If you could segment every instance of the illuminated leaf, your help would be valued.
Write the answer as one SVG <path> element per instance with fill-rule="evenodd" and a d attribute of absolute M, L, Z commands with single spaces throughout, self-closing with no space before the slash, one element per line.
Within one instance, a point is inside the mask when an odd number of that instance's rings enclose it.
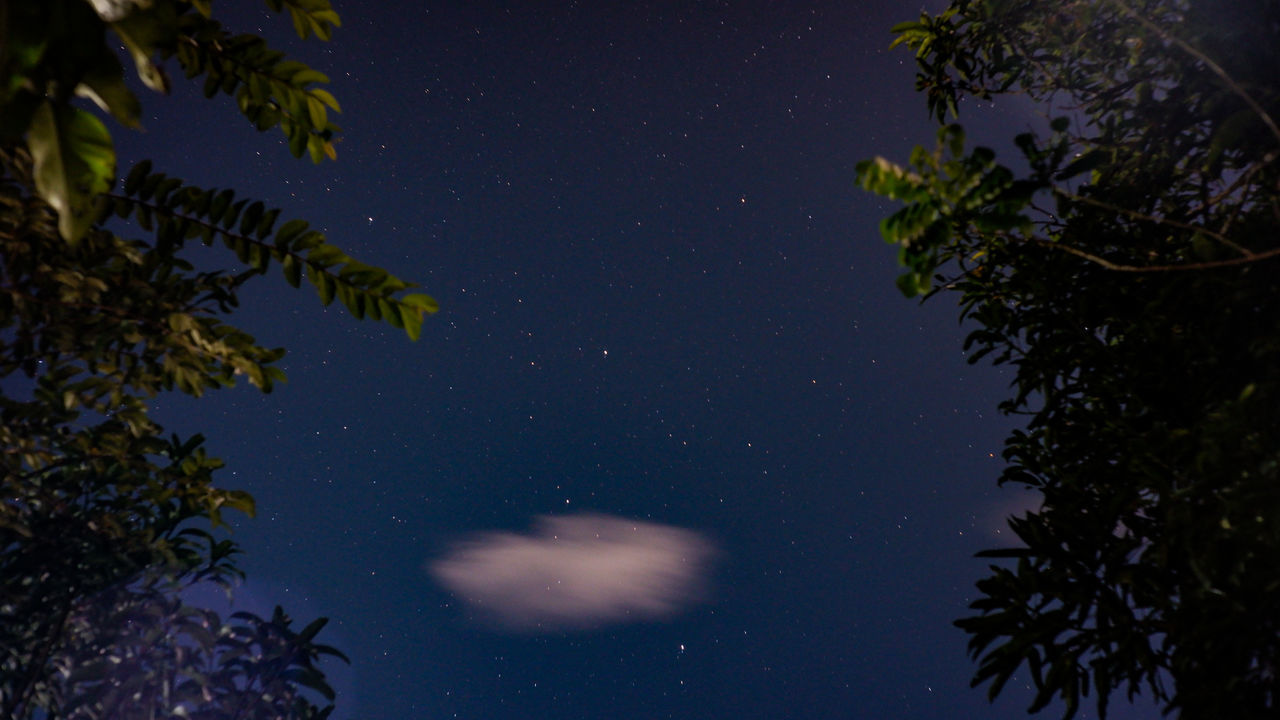
<path fill-rule="evenodd" d="M 42 197 L 58 212 L 60 235 L 73 243 L 82 237 L 94 219 L 94 196 L 107 190 L 113 181 L 115 170 L 115 155 L 110 135 L 101 121 L 85 111 L 45 101 L 34 114 L 28 141 L 33 158 L 36 187 Z"/>

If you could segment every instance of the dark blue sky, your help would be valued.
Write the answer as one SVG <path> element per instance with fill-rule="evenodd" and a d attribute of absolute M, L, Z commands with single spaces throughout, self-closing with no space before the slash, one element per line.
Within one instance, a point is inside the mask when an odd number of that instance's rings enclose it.
<path fill-rule="evenodd" d="M 964 364 L 956 307 L 945 297 L 921 307 L 896 292 L 894 250 L 881 242 L 876 225 L 893 207 L 854 188 L 854 164 L 877 153 L 900 159 L 933 136 L 907 51 L 887 52 L 890 26 L 917 13 L 913 6 L 876 2 L 663 2 L 610 10 L 597 3 L 339 3 L 344 25 L 331 44 L 294 42 L 288 21 L 256 10 L 223 17 L 234 30 L 263 33 L 328 75 L 344 110 L 338 163 L 294 162 L 278 133 L 256 134 L 224 98 L 208 103 L 181 89 L 170 99 L 148 96 L 145 134 L 116 133 L 126 162 L 143 157 L 197 185 L 231 187 L 309 220 L 349 253 L 421 283 L 443 306 L 414 344 L 393 328 L 354 320 L 273 276 L 250 294 L 238 321 L 268 346 L 285 345 L 289 382 L 267 397 L 242 388 L 194 401 L 163 397 L 157 417 L 180 434 L 201 431 L 228 465 L 221 482 L 253 492 L 261 514 L 235 528 L 250 578 L 240 602 L 262 610 L 279 602 L 301 619 L 329 615 L 328 640 L 349 652 L 352 667 L 336 667 L 340 718 L 1011 718 L 1024 716 L 1022 696 L 988 706 L 983 691 L 969 690 L 965 637 L 949 623 L 963 614 L 983 565 L 972 553 L 1001 543 L 1002 518 L 1027 498 L 994 485 L 1007 421 L 993 412 L 1008 383 L 997 370 Z M 668 619 L 529 634 L 497 630 L 424 569 L 459 541 L 481 531 L 527 532 L 538 516 L 598 513 L 695 530 L 718 547 L 703 601 Z M 977 120 L 979 136 L 1008 137 L 1036 119 L 998 107 Z"/>

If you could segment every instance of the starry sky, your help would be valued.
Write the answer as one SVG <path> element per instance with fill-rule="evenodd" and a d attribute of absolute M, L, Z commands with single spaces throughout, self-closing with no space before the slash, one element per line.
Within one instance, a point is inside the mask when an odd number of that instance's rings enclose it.
<path fill-rule="evenodd" d="M 237 322 L 267 346 L 286 346 L 289 382 L 266 397 L 244 387 L 199 399 L 161 397 L 155 417 L 176 433 L 202 432 L 228 465 L 220 480 L 257 497 L 259 517 L 235 524 L 249 578 L 235 602 L 263 613 L 278 602 L 303 622 L 321 614 L 333 620 L 321 638 L 347 651 L 353 665 L 327 664 L 339 693 L 337 718 L 1019 718 L 1029 698 L 1017 684 L 995 705 L 970 688 L 964 635 L 949 623 L 963 614 L 985 565 L 972 553 L 1008 542 L 1003 517 L 1031 504 L 1027 493 L 995 487 L 1001 443 L 1012 422 L 993 412 L 1009 381 L 998 369 L 965 364 L 955 305 L 944 297 L 923 306 L 898 294 L 894 250 L 881 241 L 876 225 L 894 206 L 854 187 L 855 162 L 878 154 L 899 159 L 934 136 L 907 51 L 889 51 L 889 27 L 920 9 L 891 0 L 586 3 L 582 2 L 337 2 L 344 24 L 331 43 L 297 42 L 288 23 L 258 3 L 214 4 L 232 30 L 257 33 L 331 77 L 344 133 L 336 164 L 293 161 L 279 133 L 256 134 L 225 96 L 211 103 L 180 83 L 173 97 L 144 96 L 146 132 L 115 131 L 124 166 L 142 157 L 198 186 L 230 187 L 310 221 L 350 254 L 420 283 L 442 306 L 413 344 L 400 331 L 321 307 L 310 287 L 295 292 L 277 276 L 250 287 Z M 972 135 L 1000 148 L 1038 117 L 1014 105 L 966 109 Z M 1157 717 L 1147 704 L 1114 717 Z"/>

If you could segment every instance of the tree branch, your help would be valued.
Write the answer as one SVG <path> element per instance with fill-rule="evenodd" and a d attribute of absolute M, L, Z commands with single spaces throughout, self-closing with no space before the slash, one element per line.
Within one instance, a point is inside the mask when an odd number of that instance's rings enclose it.
<path fill-rule="evenodd" d="M 1215 269 L 1219 268 L 1243 265 L 1280 257 L 1280 247 L 1261 253 L 1255 253 L 1245 257 L 1239 257 L 1226 260 L 1166 265 L 1138 266 L 1115 263 L 1097 255 L 1067 245 L 1036 237 L 1025 238 L 1025 240 L 1035 244 L 1056 249 L 1082 258 L 1115 272 L 1142 273 L 1172 272 Z"/>
<path fill-rule="evenodd" d="M 1202 226 L 1198 226 L 1171 219 L 1154 216 L 1107 203 L 1096 199 L 1074 194 L 1058 188 L 1053 188 L 1052 192 L 1067 199 L 1084 203 L 1110 211 L 1126 215 L 1132 218 L 1154 223 L 1205 234 L 1241 253 L 1245 259 L 1254 258 L 1257 254 L 1233 241 L 1221 233 Z"/>

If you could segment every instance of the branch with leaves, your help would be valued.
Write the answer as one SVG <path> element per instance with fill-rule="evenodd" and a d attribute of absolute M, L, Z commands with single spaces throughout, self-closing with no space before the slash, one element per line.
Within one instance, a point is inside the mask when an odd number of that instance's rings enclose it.
<path fill-rule="evenodd" d="M 165 252 L 176 252 L 186 240 L 198 238 L 208 246 L 218 237 L 244 263 L 260 274 L 266 272 L 272 261 L 279 263 L 288 283 L 297 288 L 304 276 L 314 285 L 325 306 L 338 298 L 357 319 L 383 320 L 404 331 L 413 341 L 419 337 L 423 316 L 439 310 L 433 298 L 419 293 L 397 295 L 413 286 L 382 269 L 360 263 L 327 242 L 325 236 L 303 220 L 293 219 L 275 228 L 281 209 L 269 209 L 260 201 L 236 200 L 233 190 L 201 189 L 183 184 L 181 180 L 152 172 L 150 162 L 144 161 L 133 168 L 125 180 L 122 194 L 104 194 L 98 211 L 105 217 L 113 213 L 122 218 L 133 218 L 143 229 L 156 232 L 158 247 Z"/>
<path fill-rule="evenodd" d="M 1280 712 L 1280 588 L 1272 580 L 1280 542 L 1280 308 L 1276 262 L 1280 255 L 1279 89 L 1272 70 L 1280 64 L 1280 4 L 1093 0 L 1052 4 L 982 0 L 955 0 L 944 12 L 895 26 L 895 42 L 916 51 L 917 84 L 934 119 L 958 116 L 966 96 L 993 102 L 1014 93 L 1044 106 L 1045 128 L 1013 138 L 1020 162 L 1000 165 L 989 148 L 966 149 L 959 125 L 942 126 L 934 148 L 917 147 L 905 165 L 876 157 L 857 166 L 859 186 L 904 204 L 879 226 L 905 267 L 898 286 L 909 296 L 958 293 L 960 316 L 972 326 L 964 345 L 970 363 L 985 358 L 1010 367 L 1014 387 L 998 409 L 1028 421 L 1006 439 L 1000 481 L 1036 490 L 1040 507 L 1009 520 L 1013 546 L 980 554 L 994 563 L 979 584 L 971 615 L 958 620 L 977 666 L 973 681 L 995 698 L 1014 676 L 1030 677 L 1033 713 L 1058 704 L 1068 719 L 1091 693 L 1103 718 L 1112 697 L 1147 697 L 1165 712 L 1188 717 L 1273 718 Z"/>
<path fill-rule="evenodd" d="M 281 209 L 238 197 L 229 189 L 201 189 L 137 162 L 121 183 L 107 116 L 126 128 L 138 128 L 142 104 L 124 79 L 128 64 L 148 89 L 167 94 L 173 81 L 165 62 L 174 60 L 187 80 L 202 79 L 206 96 L 231 95 L 236 110 L 261 132 L 279 126 L 293 155 L 318 161 L 336 156 L 338 100 L 323 87 L 329 79 L 251 35 L 235 35 L 213 19 L 210 0 L 91 1 L 0 2 L 0 305 L 0 380 L 22 374 L 24 382 L 0 384 L 0 715 L 17 720 L 169 717 L 318 719 L 330 715 L 334 693 L 316 662 L 340 652 L 314 641 L 326 621 L 319 619 L 296 631 L 281 608 L 268 619 L 241 612 L 229 618 L 186 604 L 181 593 L 197 583 L 212 583 L 229 591 L 239 576 L 236 545 L 225 537 L 228 510 L 254 515 L 253 497 L 214 482 L 222 461 L 206 452 L 203 438 L 168 436 L 147 414 L 153 397 L 173 389 L 196 397 L 244 378 L 266 393 L 281 379 L 282 348 L 268 348 L 229 322 L 245 283 L 265 275 L 275 263 L 294 288 L 306 277 L 326 306 L 338 299 L 354 317 L 385 321 L 416 340 L 437 302 L 397 276 L 347 255 L 302 219 L 280 222 Z M 327 0 L 265 0 L 269 9 L 288 17 L 300 39 L 328 40 L 340 21 Z M 235 255 L 234 269 L 198 270 L 186 257 L 193 241 L 223 245 Z M 77 97 L 93 101 L 100 113 L 75 105 Z"/>

